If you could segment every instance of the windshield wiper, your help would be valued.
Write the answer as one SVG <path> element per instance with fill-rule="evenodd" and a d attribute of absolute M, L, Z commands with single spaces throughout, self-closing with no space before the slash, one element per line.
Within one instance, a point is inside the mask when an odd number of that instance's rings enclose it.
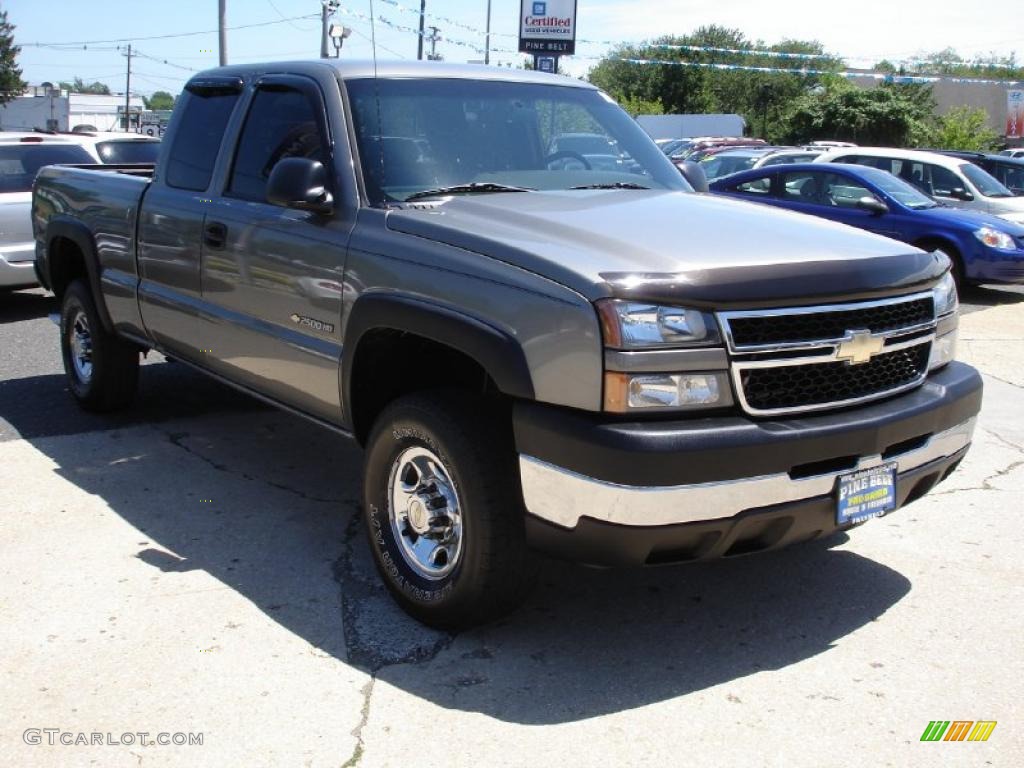
<path fill-rule="evenodd" d="M 425 190 L 413 194 L 404 199 L 404 203 L 423 198 L 451 195 L 509 192 L 520 192 L 537 191 L 532 188 L 508 185 L 491 182 L 473 182 Z"/>
<path fill-rule="evenodd" d="M 582 185 L 570 187 L 570 189 L 575 190 L 602 189 L 618 189 L 647 190 L 651 188 L 649 187 L 631 182 L 613 182 L 611 183 L 601 183 L 586 185 Z"/>

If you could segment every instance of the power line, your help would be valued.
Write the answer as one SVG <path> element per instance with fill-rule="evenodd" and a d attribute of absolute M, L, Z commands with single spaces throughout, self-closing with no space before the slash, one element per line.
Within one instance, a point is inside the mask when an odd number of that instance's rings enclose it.
<path fill-rule="evenodd" d="M 85 46 L 112 43 L 123 43 L 153 40 L 157 40 L 186 37 L 208 34 L 216 34 L 219 30 L 209 30 L 138 37 L 132 37 L 101 40 L 36 43 L 18 43 L 23 47 L 29 46 L 50 47 Z M 308 14 L 304 15 L 225 28 L 230 31 L 268 26 L 293 21 L 314 18 L 318 18 L 320 14 Z"/>

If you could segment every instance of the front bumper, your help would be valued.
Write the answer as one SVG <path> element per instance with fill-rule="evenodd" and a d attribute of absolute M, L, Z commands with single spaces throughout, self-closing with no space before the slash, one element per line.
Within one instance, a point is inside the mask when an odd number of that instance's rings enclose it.
<path fill-rule="evenodd" d="M 38 284 L 38 279 L 34 269 L 35 249 L 34 240 L 26 243 L 18 243 L 0 246 L 0 287 L 9 288 L 30 287 Z"/>
<path fill-rule="evenodd" d="M 535 547 L 593 564 L 624 565 L 692 560 L 758 551 L 836 531 L 834 491 L 838 475 L 890 461 L 898 462 L 897 499 L 899 507 L 923 495 L 950 473 L 966 452 L 981 403 L 982 383 L 976 370 L 954 362 L 928 378 L 921 388 L 888 400 L 844 411 L 786 420 L 756 421 L 737 416 L 666 422 L 611 422 L 595 417 L 528 403 L 517 405 L 515 423 L 528 534 Z"/>

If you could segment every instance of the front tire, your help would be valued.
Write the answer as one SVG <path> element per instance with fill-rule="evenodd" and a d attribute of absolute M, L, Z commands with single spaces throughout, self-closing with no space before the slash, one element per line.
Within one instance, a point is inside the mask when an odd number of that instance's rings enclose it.
<path fill-rule="evenodd" d="M 120 409 L 130 404 L 136 394 L 139 365 L 139 350 L 135 345 L 121 339 L 103 327 L 89 288 L 82 281 L 76 280 L 68 286 L 63 296 L 61 312 L 61 351 L 70 391 L 80 406 L 85 410 L 102 412 Z"/>
<path fill-rule="evenodd" d="M 526 595 L 536 573 L 525 540 L 524 514 L 507 409 L 465 392 L 408 395 L 387 406 L 375 423 L 367 443 L 364 484 L 364 518 L 374 559 L 387 588 L 405 611 L 426 625 L 451 630 L 486 622 L 514 609 Z"/>

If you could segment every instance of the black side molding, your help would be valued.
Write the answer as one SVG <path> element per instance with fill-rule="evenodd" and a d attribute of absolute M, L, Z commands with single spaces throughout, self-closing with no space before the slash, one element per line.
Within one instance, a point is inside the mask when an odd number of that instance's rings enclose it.
<path fill-rule="evenodd" d="M 66 239 L 74 243 L 82 254 L 89 283 L 101 322 L 106 330 L 113 331 L 113 325 L 102 294 L 100 278 L 101 270 L 93 235 L 84 223 L 68 216 L 56 215 L 46 225 L 45 240 L 47 244 L 45 262 L 38 270 L 40 277 L 45 278 L 44 286 L 53 291 L 53 279 L 54 241 L 59 238 Z"/>
<path fill-rule="evenodd" d="M 408 296 L 375 293 L 362 296 L 355 302 L 345 330 L 345 352 L 342 357 L 342 386 L 343 404 L 350 404 L 352 368 L 360 338 L 370 330 L 387 329 L 407 332 L 441 343 L 460 351 L 479 363 L 488 373 L 501 392 L 520 399 L 533 399 L 534 391 L 527 361 L 519 343 L 508 334 L 478 319 L 446 307 Z"/>

